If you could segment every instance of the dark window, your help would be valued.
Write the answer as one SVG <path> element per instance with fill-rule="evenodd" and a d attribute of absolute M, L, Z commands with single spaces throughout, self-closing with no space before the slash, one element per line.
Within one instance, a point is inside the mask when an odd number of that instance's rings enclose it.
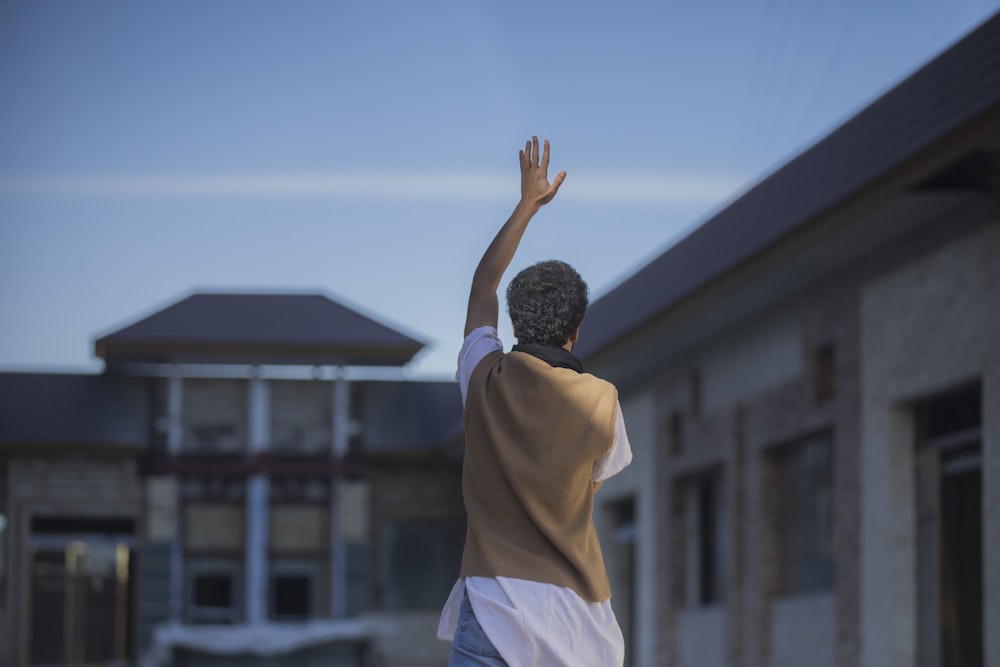
<path fill-rule="evenodd" d="M 830 590 L 834 582 L 833 459 L 833 436 L 828 432 L 778 448 L 773 455 L 774 474 L 777 568 L 776 590 L 778 594 L 794 594 Z"/>
<path fill-rule="evenodd" d="M 5 567 L 6 541 L 6 530 L 7 520 L 6 515 L 0 512 L 0 596 L 4 592 L 6 579 Z M 6 601 L 5 597 L 0 597 L 0 611 L 4 610 Z"/>
<path fill-rule="evenodd" d="M 831 343 L 820 347 L 814 352 L 814 393 L 816 402 L 823 402 L 833 398 L 835 394 L 835 348 Z"/>
<path fill-rule="evenodd" d="M 721 473 L 717 471 L 703 476 L 697 480 L 697 502 L 699 579 L 698 602 L 702 605 L 714 604 L 723 601 L 724 579 L 724 560 L 721 547 L 724 542 L 724 528 Z"/>
<path fill-rule="evenodd" d="M 692 371 L 689 377 L 690 389 L 690 410 L 692 415 L 697 417 L 701 414 L 702 392 L 702 385 L 700 372 L 696 371 Z"/>
<path fill-rule="evenodd" d="M 232 592 L 232 577 L 227 574 L 207 574 L 194 576 L 194 606 L 202 608 L 229 608 L 233 605 Z"/>
<path fill-rule="evenodd" d="M 117 535 L 131 535 L 134 530 L 134 522 L 130 519 L 70 517 L 33 517 L 31 524 L 32 533 L 41 534 L 86 534 Z"/>
<path fill-rule="evenodd" d="M 723 500 L 723 474 L 720 466 L 707 471 L 681 480 L 676 488 L 677 513 L 675 517 L 678 541 L 676 547 L 679 556 L 676 561 L 675 577 L 682 585 L 676 590 L 681 596 L 679 601 L 686 609 L 723 603 L 725 595 L 726 509 Z"/>
<path fill-rule="evenodd" d="M 379 552 L 378 556 L 381 605 L 384 611 L 435 609 L 442 604 L 459 574 L 464 536 L 464 520 L 416 520 L 387 523 L 380 526 Z"/>
<path fill-rule="evenodd" d="M 684 444 L 683 440 L 684 430 L 684 421 L 682 412 L 678 410 L 674 410 L 670 415 L 669 420 L 669 450 L 672 456 L 678 456 L 683 452 Z"/>
<path fill-rule="evenodd" d="M 188 623 L 233 623 L 240 619 L 243 604 L 242 569 L 240 563 L 236 560 L 216 558 L 190 558 L 185 561 L 185 605 L 184 616 Z"/>
<path fill-rule="evenodd" d="M 940 438 L 953 438 L 957 434 L 970 431 L 978 431 L 982 422 L 982 403 L 980 386 L 977 384 L 925 402 L 917 406 L 917 422 L 918 436 L 922 444 L 928 444 Z"/>
<path fill-rule="evenodd" d="M 288 574 L 275 576 L 272 581 L 274 605 L 273 610 L 273 617 L 278 620 L 302 620 L 310 617 L 312 612 L 311 607 L 312 579 L 306 574 L 296 575 Z"/>
<path fill-rule="evenodd" d="M 633 647 L 635 641 L 636 619 L 635 607 L 636 603 L 636 550 L 637 535 L 635 499 L 630 497 L 612 503 L 607 507 L 613 527 L 612 539 L 606 547 L 612 556 L 608 573 L 614 593 L 612 603 L 616 616 L 625 639 L 625 667 L 634 666 Z"/>

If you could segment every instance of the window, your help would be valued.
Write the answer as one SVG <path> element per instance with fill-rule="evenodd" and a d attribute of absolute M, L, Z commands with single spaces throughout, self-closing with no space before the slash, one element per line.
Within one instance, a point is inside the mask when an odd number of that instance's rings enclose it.
<path fill-rule="evenodd" d="M 702 382 L 701 373 L 697 370 L 690 372 L 689 379 L 690 403 L 690 411 L 692 415 L 696 417 L 701 415 L 702 405 Z"/>
<path fill-rule="evenodd" d="M 295 454 L 324 454 L 329 452 L 332 446 L 333 398 L 333 385 L 329 381 L 271 381 L 271 434 L 272 452 Z"/>
<path fill-rule="evenodd" d="M 835 356 L 835 348 L 833 344 L 826 344 L 816 349 L 814 353 L 814 396 L 816 401 L 821 403 L 831 399 L 835 396 L 836 385 L 835 380 L 836 369 Z"/>
<path fill-rule="evenodd" d="M 187 622 L 212 624 L 236 622 L 240 620 L 242 604 L 242 569 L 239 561 L 234 559 L 212 558 L 193 558 L 185 562 L 186 592 L 186 618 Z"/>
<path fill-rule="evenodd" d="M 637 530 L 635 500 L 632 496 L 616 501 L 606 506 L 613 532 L 611 542 L 607 545 L 608 573 L 614 593 L 612 604 L 625 639 L 625 656 L 624 665 L 628 667 L 635 664 L 633 655 L 636 627 L 636 554 Z"/>
<path fill-rule="evenodd" d="M 464 520 L 428 520 L 387 522 L 380 526 L 378 550 L 379 579 L 382 611 L 435 609 L 442 604 L 459 573 L 464 539 Z"/>
<path fill-rule="evenodd" d="M 7 522 L 6 515 L 0 512 L 0 592 L 3 592 L 3 585 L 6 580 L 5 563 L 4 559 L 6 552 L 6 526 Z M 0 610 L 5 601 L 5 599 L 0 599 Z"/>
<path fill-rule="evenodd" d="M 245 510 L 243 506 L 231 503 L 199 503 L 191 502 L 184 505 L 184 548 L 189 551 L 202 551 L 243 553 L 245 539 Z"/>
<path fill-rule="evenodd" d="M 721 469 L 717 468 L 683 481 L 681 485 L 681 499 L 684 524 L 684 570 L 685 606 L 692 608 L 722 603 L 725 597 L 725 553 L 727 523 L 723 493 L 723 477 Z"/>
<path fill-rule="evenodd" d="M 273 617 L 278 620 L 290 619 L 294 620 L 307 619 L 311 614 L 311 594 L 312 580 L 306 575 L 279 575 L 274 578 L 273 583 L 274 594 Z"/>
<path fill-rule="evenodd" d="M 675 410 L 670 413 L 668 424 L 669 430 L 669 450 L 671 455 L 676 457 L 683 453 L 684 445 L 684 422 L 683 413 L 679 410 Z"/>
<path fill-rule="evenodd" d="M 826 432 L 776 449 L 772 455 L 774 482 L 773 512 L 777 563 L 776 592 L 780 595 L 806 593 L 830 590 L 834 583 L 833 452 L 832 433 Z"/>
<path fill-rule="evenodd" d="M 326 590 L 328 579 L 325 574 L 329 567 L 327 559 L 313 558 L 274 558 L 270 565 L 269 600 L 269 618 L 278 621 L 301 621 L 323 616 L 325 611 L 321 607 L 326 604 Z"/>
<path fill-rule="evenodd" d="M 247 437 L 246 426 L 248 419 L 248 389 L 246 381 L 215 379 L 187 379 L 184 384 L 182 413 L 185 427 L 184 452 L 210 455 L 231 454 L 244 452 Z"/>
<path fill-rule="evenodd" d="M 289 478 L 275 477 L 272 481 L 272 503 L 269 514 L 269 560 L 268 615 L 271 620 L 296 621 L 327 616 L 330 611 L 330 537 L 329 480 L 314 478 Z"/>
<path fill-rule="evenodd" d="M 195 607 L 217 609 L 233 607 L 233 586 L 232 577 L 228 574 L 205 574 L 194 577 L 194 588 L 193 603 Z"/>

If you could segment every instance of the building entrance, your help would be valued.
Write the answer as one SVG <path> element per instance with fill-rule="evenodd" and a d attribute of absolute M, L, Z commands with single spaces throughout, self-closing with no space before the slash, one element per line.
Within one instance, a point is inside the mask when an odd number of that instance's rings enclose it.
<path fill-rule="evenodd" d="M 981 432 L 981 392 L 978 385 L 923 403 L 917 410 L 917 456 L 919 644 L 919 667 L 981 667 L 983 663 L 983 506 Z"/>
<path fill-rule="evenodd" d="M 129 665 L 132 652 L 132 587 L 134 564 L 131 534 L 93 531 L 93 520 L 76 524 L 71 521 L 35 519 L 31 539 L 30 562 L 30 664 L 37 667 L 80 665 Z"/>

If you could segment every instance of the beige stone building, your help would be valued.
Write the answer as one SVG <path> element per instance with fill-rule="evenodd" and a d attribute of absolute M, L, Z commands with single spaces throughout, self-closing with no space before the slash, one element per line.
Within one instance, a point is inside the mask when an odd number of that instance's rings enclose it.
<path fill-rule="evenodd" d="M 460 488 L 461 404 L 456 383 L 403 381 L 398 371 L 423 344 L 319 294 L 195 294 L 97 340 L 94 351 L 107 365 L 102 375 L 0 373 L 0 554 L 0 665 L 224 665 L 235 664 L 358 665 L 438 665 L 449 647 L 434 638 L 438 612 L 458 572 L 465 527 Z"/>
<path fill-rule="evenodd" d="M 633 465 L 601 490 L 596 514 L 633 666 L 710 667 L 949 667 L 1000 666 L 1000 50 L 1000 17 L 995 17 L 783 167 L 592 305 L 578 346 L 590 369 L 618 384 L 635 457 Z"/>

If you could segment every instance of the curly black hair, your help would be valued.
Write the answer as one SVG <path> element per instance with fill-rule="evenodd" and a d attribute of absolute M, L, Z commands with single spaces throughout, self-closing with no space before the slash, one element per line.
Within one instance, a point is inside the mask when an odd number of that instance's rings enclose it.
<path fill-rule="evenodd" d="M 581 324 L 587 309 L 589 300 L 589 288 L 575 269 L 567 263 L 557 260 L 547 260 L 529 266 L 516 275 L 508 286 L 506 294 L 508 311 L 519 343 L 530 343 L 563 346 Z"/>

